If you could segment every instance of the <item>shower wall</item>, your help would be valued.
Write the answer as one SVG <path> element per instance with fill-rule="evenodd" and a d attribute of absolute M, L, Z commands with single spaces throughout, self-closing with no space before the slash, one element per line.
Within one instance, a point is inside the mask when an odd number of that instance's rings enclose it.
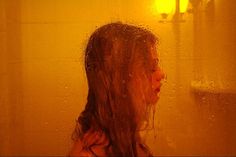
<path fill-rule="evenodd" d="M 235 155 L 236 135 L 236 127 L 235 122 L 236 118 L 235 114 L 236 108 L 236 72 L 235 74 L 236 66 L 234 60 L 236 57 L 235 50 L 236 32 L 234 28 L 236 15 L 233 9 L 236 5 L 235 1 L 211 0 L 207 5 L 206 3 L 204 12 L 198 12 L 194 14 L 194 59 L 194 77 L 191 86 L 193 90 L 193 96 L 196 104 L 199 108 L 199 119 L 198 117 L 199 125 L 199 135 L 198 139 L 208 145 L 207 149 L 200 149 L 204 153 L 208 153 L 214 155 L 218 154 L 219 155 Z M 198 10 L 202 10 L 202 5 L 197 6 Z"/>
<path fill-rule="evenodd" d="M 193 0 L 195 11 L 184 15 L 184 22 L 174 22 L 169 20 L 163 23 L 159 22 L 160 18 L 153 9 L 154 0 L 119 0 L 115 1 L 103 0 L 39 0 L 0 0 L 0 124 L 0 155 L 38 155 L 47 156 L 54 155 L 63 156 L 67 154 L 72 144 L 71 135 L 75 125 L 76 118 L 83 109 L 87 94 L 87 84 L 83 64 L 83 52 L 90 34 L 98 27 L 104 24 L 116 21 L 143 26 L 151 30 L 159 37 L 160 43 L 158 49 L 160 55 L 162 67 L 167 75 L 167 82 L 163 84 L 160 100 L 157 105 L 155 117 L 155 129 L 141 133 L 155 155 L 236 155 L 236 123 L 235 110 L 236 102 L 235 98 L 236 82 L 234 60 L 236 56 L 234 52 L 235 48 L 236 34 L 234 27 L 236 16 L 234 12 L 235 4 L 234 0 L 217 0 L 203 1 Z"/>
<path fill-rule="evenodd" d="M 0 119 L 1 127 L 0 132 L 1 144 L 0 149 L 1 155 L 7 154 L 11 154 L 12 149 L 17 151 L 15 152 L 20 152 L 23 144 L 24 126 L 24 112 L 23 99 L 22 74 L 21 43 L 21 26 L 19 21 L 20 17 L 20 2 L 16 1 L 12 1 L 10 4 L 9 1 L 0 1 L 0 22 L 0 31 L 1 35 L 0 40 L 1 40 L 0 53 L 0 70 L 1 68 L 0 77 L 0 86 L 1 90 L 0 94 L 0 98 L 1 114 Z"/>
<path fill-rule="evenodd" d="M 5 3 L 2 1 L 0 1 L 0 90 L 0 105 L 1 109 L 0 120 L 0 127 L 1 125 L 0 134 L 0 141 L 2 141 L 2 145 L 0 147 L 0 152 L 4 152 L 5 149 L 7 149 L 9 135 L 5 133 L 9 132 L 8 131 L 8 125 L 9 121 L 8 117 L 9 117 L 7 105 L 6 99 L 7 101 L 7 81 L 6 70 L 7 72 L 6 65 L 6 26 L 5 7 Z"/>

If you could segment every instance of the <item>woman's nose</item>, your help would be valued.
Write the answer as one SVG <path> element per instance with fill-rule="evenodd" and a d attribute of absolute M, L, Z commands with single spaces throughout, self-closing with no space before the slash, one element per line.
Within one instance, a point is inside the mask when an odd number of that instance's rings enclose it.
<path fill-rule="evenodd" d="M 157 81 L 161 81 L 161 80 L 166 78 L 166 75 L 163 70 L 159 67 L 156 74 L 156 79 Z"/>

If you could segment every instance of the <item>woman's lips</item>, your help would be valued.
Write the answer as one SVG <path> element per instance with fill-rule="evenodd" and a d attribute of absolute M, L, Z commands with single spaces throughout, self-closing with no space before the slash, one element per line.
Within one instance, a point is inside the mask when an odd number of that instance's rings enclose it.
<path fill-rule="evenodd" d="M 154 92 L 155 94 L 159 94 L 161 86 L 163 85 L 161 83 L 154 88 Z"/>

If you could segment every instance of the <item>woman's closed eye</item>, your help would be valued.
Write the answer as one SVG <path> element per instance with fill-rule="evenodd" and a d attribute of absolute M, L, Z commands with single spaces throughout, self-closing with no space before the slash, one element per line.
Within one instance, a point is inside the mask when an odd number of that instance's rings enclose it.
<path fill-rule="evenodd" d="M 152 65 L 151 70 L 152 72 L 156 72 L 158 68 L 159 60 L 158 59 L 154 59 L 152 62 L 152 63 L 151 67 Z"/>

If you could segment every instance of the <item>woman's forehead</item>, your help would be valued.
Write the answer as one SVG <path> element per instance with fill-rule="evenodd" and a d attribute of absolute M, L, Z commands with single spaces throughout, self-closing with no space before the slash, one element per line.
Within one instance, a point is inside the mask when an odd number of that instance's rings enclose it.
<path fill-rule="evenodd" d="M 151 48 L 150 52 L 151 54 L 151 58 L 155 60 L 158 60 L 159 56 L 159 55 L 157 51 L 157 46 L 156 45 L 152 45 Z"/>

